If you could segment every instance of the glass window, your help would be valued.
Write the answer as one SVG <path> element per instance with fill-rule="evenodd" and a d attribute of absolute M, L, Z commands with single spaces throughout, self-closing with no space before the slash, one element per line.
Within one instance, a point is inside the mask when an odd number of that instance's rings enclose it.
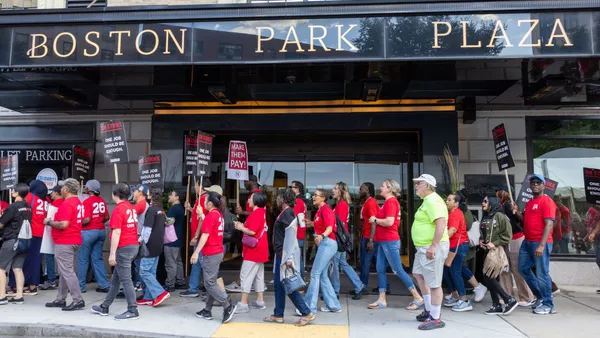
<path fill-rule="evenodd" d="M 533 120 L 534 128 L 536 135 L 532 141 L 532 160 L 534 173 L 543 175 L 548 178 L 558 182 L 556 193 L 554 199 L 560 209 L 556 218 L 560 218 L 560 226 L 556 226 L 553 232 L 553 255 L 590 255 L 595 254 L 594 244 L 588 241 L 587 236 L 600 218 L 600 208 L 596 205 L 586 203 L 583 175 L 583 168 L 600 168 L 600 143 L 595 135 L 599 134 L 600 120 L 545 120 Z"/>

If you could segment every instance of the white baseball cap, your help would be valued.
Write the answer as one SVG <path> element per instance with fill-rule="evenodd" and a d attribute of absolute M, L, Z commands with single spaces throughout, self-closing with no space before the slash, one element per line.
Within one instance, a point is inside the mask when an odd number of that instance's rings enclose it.
<path fill-rule="evenodd" d="M 413 179 L 414 182 L 424 182 L 432 186 L 432 187 L 436 187 L 436 179 L 431 175 L 427 174 L 423 174 L 417 178 Z"/>

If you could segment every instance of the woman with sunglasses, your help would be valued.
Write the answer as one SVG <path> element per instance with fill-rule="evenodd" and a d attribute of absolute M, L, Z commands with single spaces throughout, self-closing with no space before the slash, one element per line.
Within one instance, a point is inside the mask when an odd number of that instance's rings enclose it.
<path fill-rule="evenodd" d="M 486 258 L 490 250 L 496 247 L 504 247 L 511 241 L 512 235 L 512 227 L 508 218 L 503 212 L 503 209 L 500 203 L 500 199 L 496 197 L 485 197 L 482 203 L 482 208 L 484 212 L 483 219 L 481 223 L 481 232 L 480 247 L 487 251 Z M 487 315 L 509 315 L 518 305 L 517 301 L 506 292 L 500 284 L 499 277 L 493 278 L 484 273 L 483 276 L 483 282 L 489 289 L 493 303 L 491 308 L 484 313 Z M 504 309 L 500 303 L 499 296 L 504 300 Z"/>
<path fill-rule="evenodd" d="M 380 188 L 381 192 L 381 196 L 385 198 L 385 203 L 378 213 L 369 220 L 371 224 L 375 223 L 376 225 L 374 241 L 378 244 L 376 267 L 378 279 L 379 297 L 376 302 L 368 305 L 368 309 L 379 309 L 387 307 L 386 292 L 387 279 L 386 274 L 387 265 L 390 265 L 392 269 L 411 293 L 414 298 L 405 309 L 410 310 L 416 310 L 424 305 L 424 300 L 418 292 L 412 279 L 405 271 L 400 256 L 400 248 L 401 244 L 400 239 L 399 232 L 401 212 L 400 205 L 398 201 L 401 192 L 399 183 L 394 180 L 384 180 Z"/>
<path fill-rule="evenodd" d="M 309 287 L 305 296 L 305 300 L 313 314 L 317 314 L 317 304 L 319 292 L 319 285 L 323 288 L 322 293 L 325 306 L 320 309 L 323 312 L 331 312 L 340 313 L 342 309 L 328 276 L 328 268 L 338 249 L 335 235 L 336 227 L 336 218 L 334 213 L 330 206 L 326 203 L 326 199 L 329 195 L 324 189 L 317 189 L 312 197 L 313 203 L 318 209 L 313 222 L 306 222 L 314 224 L 314 241 L 317 246 L 317 252 L 312 267 Z"/>

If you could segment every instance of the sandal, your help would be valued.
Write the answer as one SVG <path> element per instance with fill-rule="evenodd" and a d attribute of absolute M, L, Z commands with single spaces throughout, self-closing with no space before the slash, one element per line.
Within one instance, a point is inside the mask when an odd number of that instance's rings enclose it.
<path fill-rule="evenodd" d="M 304 326 L 308 324 L 316 318 L 312 313 L 307 316 L 303 317 L 302 317 L 297 321 L 293 324 L 298 327 Z"/>
<path fill-rule="evenodd" d="M 265 322 L 272 323 L 278 323 L 280 324 L 284 323 L 284 318 L 278 317 L 276 317 L 272 315 L 268 317 L 266 317 L 262 320 Z"/>
<path fill-rule="evenodd" d="M 406 310 L 413 311 L 413 310 L 417 310 L 423 306 L 424 306 L 424 301 L 416 301 L 414 300 L 410 302 L 406 308 Z"/>
<path fill-rule="evenodd" d="M 387 305 L 386 305 L 381 302 L 378 301 L 376 302 L 368 305 L 369 310 L 370 309 L 383 309 L 387 307 Z"/>

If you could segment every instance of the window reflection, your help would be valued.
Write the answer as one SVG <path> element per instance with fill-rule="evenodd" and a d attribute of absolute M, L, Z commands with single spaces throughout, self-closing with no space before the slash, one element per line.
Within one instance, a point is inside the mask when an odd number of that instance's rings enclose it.
<path fill-rule="evenodd" d="M 583 168 L 600 168 L 600 144 L 594 137 L 597 131 L 598 120 L 534 120 L 534 129 L 537 135 L 533 140 L 533 169 L 536 174 L 541 174 L 548 178 L 559 182 L 554 200 L 558 207 L 556 218 L 558 221 L 553 232 L 553 254 L 582 255 L 595 255 L 595 243 L 591 243 L 587 237 L 590 232 L 600 219 L 600 210 L 597 206 L 586 202 L 583 175 Z"/>

